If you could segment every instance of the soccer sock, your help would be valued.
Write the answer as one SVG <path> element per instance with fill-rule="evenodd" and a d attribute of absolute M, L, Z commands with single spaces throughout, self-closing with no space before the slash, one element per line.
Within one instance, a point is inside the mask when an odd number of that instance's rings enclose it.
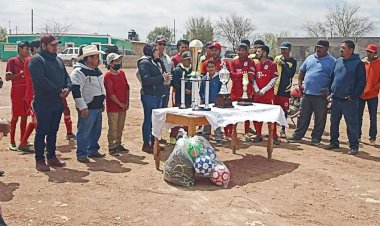
<path fill-rule="evenodd" d="M 21 131 L 20 136 L 20 141 L 21 139 L 24 135 L 26 129 L 27 123 L 27 117 L 21 117 L 20 130 Z"/>
<path fill-rule="evenodd" d="M 258 136 L 262 136 L 262 124 L 264 123 L 260 122 L 254 122 L 254 126 L 256 131 L 256 133 Z"/>
<path fill-rule="evenodd" d="M 18 117 L 16 116 L 12 116 L 11 122 L 10 133 L 10 140 L 11 144 L 15 144 L 15 132 L 18 119 Z"/>
<path fill-rule="evenodd" d="M 29 122 L 27 126 L 26 130 L 23 136 L 22 137 L 21 142 L 20 140 L 20 145 L 18 145 L 22 147 L 27 145 L 27 141 L 29 137 L 33 131 L 35 127 L 34 123 L 30 122 Z"/>
<path fill-rule="evenodd" d="M 67 131 L 67 134 L 72 134 L 72 123 L 70 114 L 68 115 L 65 114 L 64 116 L 64 120 Z"/>
<path fill-rule="evenodd" d="M 244 127 L 245 131 L 245 134 L 248 134 L 249 133 L 250 121 L 245 121 Z"/>

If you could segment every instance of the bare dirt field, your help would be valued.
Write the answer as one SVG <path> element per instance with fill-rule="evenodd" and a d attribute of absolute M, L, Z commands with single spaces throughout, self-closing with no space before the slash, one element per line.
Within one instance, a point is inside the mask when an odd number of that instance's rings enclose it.
<path fill-rule="evenodd" d="M 230 169 L 232 176 L 228 189 L 214 186 L 207 178 L 196 178 L 195 186 L 189 189 L 177 187 L 167 184 L 162 178 L 162 172 L 155 170 L 153 156 L 141 151 L 142 141 L 141 129 L 143 114 L 139 94 L 139 84 L 134 74 L 135 69 L 127 69 L 126 74 L 132 90 L 130 109 L 127 114 L 126 126 L 123 137 L 125 146 L 131 151 L 118 157 L 111 156 L 85 164 L 76 161 L 75 150 L 75 142 L 65 140 L 66 130 L 62 119 L 58 137 L 58 153 L 67 163 L 66 167 L 45 173 L 37 172 L 35 166 L 34 155 L 26 155 L 8 150 L 9 136 L 0 140 L 0 168 L 6 172 L 5 176 L 0 177 L 0 202 L 6 222 L 11 226 L 32 225 L 380 225 L 380 146 L 368 146 L 368 129 L 369 121 L 367 113 L 364 122 L 364 134 L 360 148 L 360 155 L 348 156 L 347 139 L 344 122 L 341 123 L 341 149 L 337 151 L 328 151 L 324 149 L 329 139 L 329 122 L 326 126 L 322 147 L 314 147 L 310 145 L 310 129 L 302 144 L 282 144 L 275 147 L 271 161 L 266 158 L 266 143 L 257 144 L 241 142 L 243 126 L 239 125 L 239 150 L 233 155 L 226 140 L 222 147 L 216 147 L 218 156 Z M 10 119 L 10 82 L 6 82 L 0 93 L 0 116 Z M 107 143 L 107 116 L 103 114 L 103 128 L 100 143 L 102 152 L 108 154 Z M 71 94 L 68 99 L 75 129 L 77 116 Z M 167 144 L 161 158 L 164 162 L 174 146 Z M 0 63 L 1 75 L 4 79 L 5 63 Z M 287 129 L 287 135 L 291 135 L 293 129 Z M 168 133 L 164 130 L 164 138 L 168 139 Z M 33 141 L 34 132 L 29 140 Z M 69 72 L 73 69 L 68 67 Z"/>

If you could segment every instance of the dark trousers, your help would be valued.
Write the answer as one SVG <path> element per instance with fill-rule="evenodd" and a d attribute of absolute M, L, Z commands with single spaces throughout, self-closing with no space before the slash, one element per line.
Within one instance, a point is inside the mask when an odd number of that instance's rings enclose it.
<path fill-rule="evenodd" d="M 165 93 L 163 97 L 162 98 L 162 108 L 167 108 L 168 106 L 170 94 L 170 86 L 165 86 Z"/>
<path fill-rule="evenodd" d="M 142 129 L 143 141 L 145 144 L 149 144 L 151 140 L 152 136 L 151 137 L 152 129 L 152 113 L 153 109 L 161 108 L 162 104 L 162 99 L 151 95 L 141 95 L 141 99 L 143 106 L 144 115 L 144 119 Z"/>
<path fill-rule="evenodd" d="M 63 113 L 63 102 L 61 101 L 58 103 L 48 104 L 50 103 L 42 103 L 36 100 L 33 102 L 33 107 L 36 113 L 37 117 L 37 122 L 38 122 L 36 130 L 34 143 L 35 153 L 35 157 L 36 161 L 43 160 L 45 159 L 44 152 L 46 146 L 47 154 L 47 160 L 55 156 L 56 146 L 56 140 L 62 113 Z M 44 142 L 46 138 L 46 143 Z"/>
<path fill-rule="evenodd" d="M 359 97 L 358 104 L 358 112 L 359 134 L 359 138 L 361 137 L 362 133 L 362 124 L 365 105 L 367 102 L 370 119 L 370 121 L 369 136 L 370 140 L 376 140 L 377 132 L 377 117 L 378 101 L 378 97 L 375 97 L 370 99 L 364 100 L 360 98 Z"/>
<path fill-rule="evenodd" d="M 314 113 L 314 127 L 312 132 L 311 137 L 313 141 L 320 142 L 325 128 L 327 115 L 327 102 L 326 97 L 322 96 L 317 96 L 309 95 L 305 94 L 302 98 L 300 108 L 300 113 L 297 120 L 297 127 L 294 132 L 293 137 L 297 139 L 302 139 L 306 133 L 309 127 L 312 114 Z"/>
<path fill-rule="evenodd" d="M 358 139 L 359 137 L 358 113 L 358 100 L 356 99 L 351 101 L 347 100 L 339 100 L 334 98 L 332 105 L 330 121 L 331 121 L 330 132 L 330 143 L 335 145 L 339 145 L 339 129 L 340 121 L 343 115 L 346 123 L 350 149 L 358 149 L 359 145 Z"/>

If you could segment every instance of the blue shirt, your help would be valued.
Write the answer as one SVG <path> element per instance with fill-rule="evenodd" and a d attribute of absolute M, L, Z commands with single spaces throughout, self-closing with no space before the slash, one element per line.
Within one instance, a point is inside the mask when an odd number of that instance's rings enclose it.
<path fill-rule="evenodd" d="M 220 81 L 219 74 L 216 73 L 211 79 L 209 85 L 209 103 L 215 103 L 217 96 L 221 88 L 222 84 Z M 204 103 L 205 99 L 205 89 L 206 84 L 205 79 L 206 81 L 207 76 L 202 76 L 202 80 L 200 90 L 200 94 L 202 102 Z"/>
<path fill-rule="evenodd" d="M 301 66 L 299 70 L 305 74 L 304 79 L 304 93 L 310 95 L 321 95 L 326 91 L 324 90 L 329 90 L 332 78 L 331 75 L 333 71 L 336 59 L 329 54 L 323 57 L 319 57 L 315 54 L 312 55 L 308 56 Z"/>

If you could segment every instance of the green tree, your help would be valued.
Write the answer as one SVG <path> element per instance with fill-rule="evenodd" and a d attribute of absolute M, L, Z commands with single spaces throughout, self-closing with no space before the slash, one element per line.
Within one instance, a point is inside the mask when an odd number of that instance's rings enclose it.
<path fill-rule="evenodd" d="M 5 27 L 1 27 L 0 25 L 0 42 L 5 42 L 6 41 L 7 29 Z"/>
<path fill-rule="evenodd" d="M 156 27 L 151 31 L 148 33 L 146 41 L 149 43 L 154 43 L 157 35 L 164 35 L 167 41 L 167 43 L 173 43 L 174 39 L 174 36 L 173 29 L 172 29 L 167 26 L 162 26 L 160 27 Z"/>
<path fill-rule="evenodd" d="M 204 18 L 206 17 L 200 16 L 202 17 L 190 17 L 187 21 L 185 25 L 186 29 L 186 33 L 184 36 L 184 38 L 190 41 L 190 40 L 197 39 L 205 43 L 209 41 L 213 41 L 214 39 L 214 29 L 209 19 Z"/>

